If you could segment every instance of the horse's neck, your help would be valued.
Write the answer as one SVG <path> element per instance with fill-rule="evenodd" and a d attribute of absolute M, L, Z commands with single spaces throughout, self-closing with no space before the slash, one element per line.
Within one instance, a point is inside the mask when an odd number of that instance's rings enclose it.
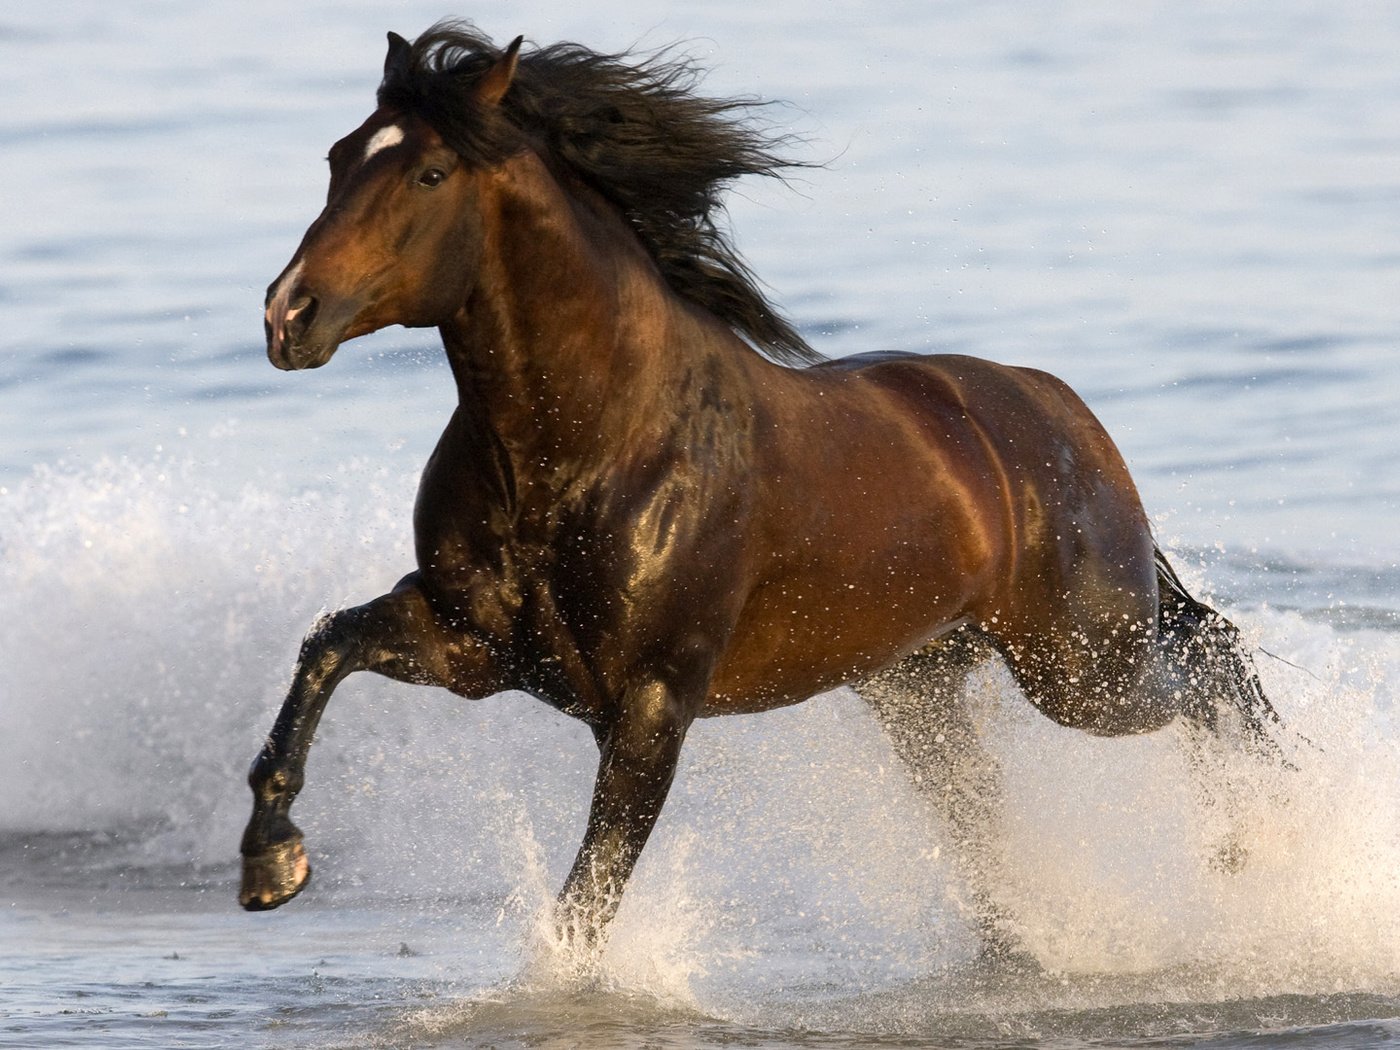
<path fill-rule="evenodd" d="M 707 322 L 672 294 L 624 221 L 590 193 L 567 193 L 537 156 L 528 153 L 506 164 L 483 203 L 484 249 L 481 275 L 462 312 L 441 331 L 459 389 L 461 411 L 478 413 L 506 446 L 546 457 L 610 454 L 609 444 L 622 439 L 684 380 L 688 364 L 681 344 L 697 341 L 697 332 L 721 326 Z"/>

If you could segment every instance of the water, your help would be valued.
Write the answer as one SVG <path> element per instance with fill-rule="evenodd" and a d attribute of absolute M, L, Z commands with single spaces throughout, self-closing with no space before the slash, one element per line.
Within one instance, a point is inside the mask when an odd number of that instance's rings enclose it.
<path fill-rule="evenodd" d="M 1045 723 L 994 669 L 978 680 L 982 726 L 1008 777 L 999 898 L 1015 918 L 1029 958 L 1000 966 L 983 960 L 940 838 L 857 699 L 840 691 L 787 711 L 697 725 L 671 802 L 634 880 L 599 972 L 585 981 L 563 970 L 539 931 L 578 841 L 592 772 L 584 730 L 518 694 L 469 705 L 433 692 L 352 678 L 332 704 L 298 809 L 318 866 L 314 888 L 285 910 L 253 917 L 235 909 L 235 848 L 248 803 L 241 776 L 278 702 L 300 634 L 317 612 L 378 594 L 410 564 L 408 518 L 415 476 L 450 406 L 450 383 L 431 334 L 387 331 L 346 348 L 326 370 L 282 376 L 262 359 L 260 302 L 322 198 L 325 147 L 369 112 L 386 29 L 415 34 L 445 12 L 421 3 L 187 4 L 38 4 L 0 14 L 0 220 L 0 719 L 0 1046 L 1258 1046 L 1400 1046 L 1400 726 L 1400 540 L 1396 540 L 1400 298 L 1400 13 L 1385 4 L 919 4 L 640 5 L 486 4 L 469 12 L 488 32 L 617 48 L 689 38 L 715 92 L 783 97 L 811 168 L 789 189 L 745 185 L 731 210 L 748 258 L 818 345 L 834 354 L 877 348 L 948 349 L 1051 369 L 1084 394 L 1122 445 L 1160 532 L 1192 583 L 1224 605 L 1258 646 L 1263 680 L 1290 724 L 1318 746 L 1296 748 L 1293 773 L 1238 769 L 1251 863 L 1231 877 L 1205 863 L 1220 819 L 1190 791 L 1184 751 L 1172 730 L 1136 741 L 1094 741 Z"/>

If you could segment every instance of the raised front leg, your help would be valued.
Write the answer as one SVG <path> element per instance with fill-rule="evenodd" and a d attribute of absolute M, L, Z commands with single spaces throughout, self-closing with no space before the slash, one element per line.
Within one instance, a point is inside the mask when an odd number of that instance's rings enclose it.
<path fill-rule="evenodd" d="M 601 944 L 603 932 L 617 911 L 624 888 L 661 811 L 675 773 L 683 740 L 692 716 L 673 689 L 656 681 L 629 691 L 613 724 L 596 731 L 601 755 L 585 837 L 559 897 L 559 929 L 564 942 L 594 949 Z"/>
<path fill-rule="evenodd" d="M 330 614 L 314 625 L 303 642 L 290 689 L 272 730 L 248 774 L 254 798 L 253 812 L 242 839 L 243 873 L 239 902 L 248 910 L 268 910 L 287 902 L 304 888 L 311 874 L 300 831 L 289 818 L 289 809 L 304 784 L 305 761 L 321 716 L 334 689 L 348 674 L 367 669 L 406 682 L 443 686 L 473 696 L 493 691 L 492 662 L 486 647 L 464 633 L 447 628 L 433 610 L 413 575 L 408 577 L 392 592 L 364 605 Z"/>

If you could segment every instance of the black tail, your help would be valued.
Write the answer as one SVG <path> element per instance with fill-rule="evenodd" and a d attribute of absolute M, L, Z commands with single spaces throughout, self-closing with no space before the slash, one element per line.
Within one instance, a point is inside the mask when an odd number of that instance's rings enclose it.
<path fill-rule="evenodd" d="M 1242 645 L 1237 627 L 1215 610 L 1194 598 L 1187 590 L 1159 548 L 1154 548 L 1159 591 L 1159 634 L 1191 695 L 1185 712 L 1192 721 L 1216 730 L 1221 706 L 1233 707 L 1240 714 L 1250 747 L 1274 756 L 1279 747 L 1266 728 L 1282 722 L 1263 690 L 1251 656 Z"/>

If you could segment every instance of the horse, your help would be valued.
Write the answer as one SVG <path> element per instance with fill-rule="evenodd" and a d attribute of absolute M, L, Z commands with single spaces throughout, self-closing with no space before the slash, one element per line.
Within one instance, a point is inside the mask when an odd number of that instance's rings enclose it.
<path fill-rule="evenodd" d="M 572 943 L 599 945 L 666 799 L 688 728 L 696 718 L 767 711 L 848 684 L 867 700 L 906 765 L 930 790 L 974 871 L 992 789 L 965 712 L 964 679 L 984 659 L 1002 659 L 1025 697 L 1055 723 L 1104 736 L 1145 733 L 1179 720 L 1209 736 L 1232 720 L 1250 750 L 1267 750 L 1274 713 L 1233 624 L 1189 594 L 1157 545 L 1125 462 L 1100 422 L 1064 382 L 1042 371 L 960 356 L 881 352 L 830 360 L 813 349 L 761 292 L 722 219 L 722 192 L 741 175 L 782 176 L 781 140 L 753 119 L 753 100 L 705 98 L 688 59 L 602 54 L 576 44 L 499 48 L 467 22 L 440 22 L 413 42 L 391 32 L 375 111 L 330 149 L 327 203 L 266 295 L 267 357 L 280 370 L 321 368 L 344 342 L 391 325 L 438 329 L 459 399 L 422 473 L 414 511 L 415 568 L 380 598 L 321 617 L 304 639 L 286 699 L 249 773 L 254 809 L 241 842 L 243 907 L 274 909 L 299 894 L 312 874 L 301 831 L 289 818 L 319 719 L 338 682 L 361 670 L 474 698 L 520 689 L 588 725 L 600 754 L 585 834 L 555 905 L 558 929 Z"/>

